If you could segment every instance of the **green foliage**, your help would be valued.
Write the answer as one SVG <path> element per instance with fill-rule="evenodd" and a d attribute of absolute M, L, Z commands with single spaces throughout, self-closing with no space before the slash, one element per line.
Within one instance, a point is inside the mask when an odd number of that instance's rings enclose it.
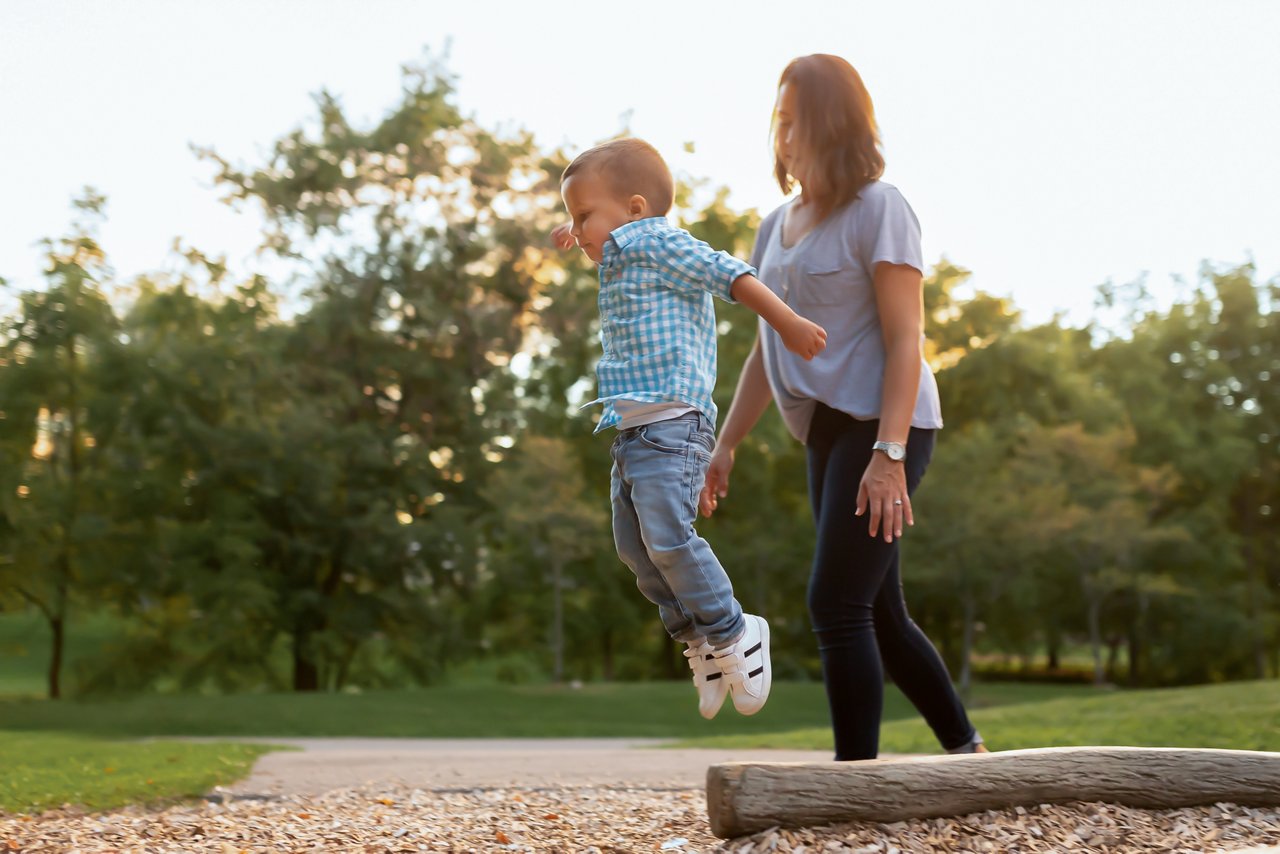
<path fill-rule="evenodd" d="M 1019 313 L 1010 300 L 977 292 L 965 300 L 956 291 L 964 289 L 972 273 L 942 258 L 923 282 L 923 301 L 926 341 L 926 357 L 934 370 L 946 370 L 971 352 L 988 346 L 1017 326 Z"/>
<path fill-rule="evenodd" d="M 365 132 L 350 125 L 335 97 L 320 95 L 317 132 L 296 131 L 277 144 L 270 164 L 248 173 L 221 161 L 220 181 L 234 200 L 260 203 L 271 224 L 265 243 L 283 257 L 301 260 L 312 307 L 292 325 L 283 345 L 288 370 L 281 384 L 296 404 L 274 431 L 283 471 L 272 485 L 267 518 L 275 537 L 263 555 L 276 569 L 275 602 L 287 601 L 281 630 L 293 638 L 295 688 L 341 687 L 361 642 L 382 634 L 421 680 L 439 674 L 439 662 L 464 654 L 478 633 L 476 618 L 456 605 L 478 592 L 481 544 L 473 527 L 482 513 L 481 484 L 518 422 L 511 405 L 518 383 L 508 367 L 529 333 L 532 306 L 542 286 L 538 253 L 528 248 L 546 233 L 557 197 L 543 158 L 527 137 L 500 139 L 461 115 L 453 103 L 451 82 L 438 68 L 407 69 L 401 103 L 375 127 Z"/>
<path fill-rule="evenodd" d="M 92 236 L 93 221 L 76 224 L 73 235 L 58 243 L 47 241 L 47 289 L 21 295 L 19 315 L 5 323 L 0 345 L 0 532 L 0 603 L 19 599 L 40 612 L 50 627 L 53 649 L 47 679 L 49 696 L 60 696 L 65 632 L 74 594 L 101 582 L 113 562 L 128 554 L 126 532 L 112 530 L 112 441 L 120 423 L 114 397 L 120 362 L 117 319 L 98 281 L 105 271 L 105 257 Z M 105 202 L 90 189 L 75 205 L 96 220 Z"/>
<path fill-rule="evenodd" d="M 400 105 L 368 132 L 352 127 L 335 98 L 321 94 L 317 131 L 298 130 L 278 143 L 268 165 L 240 171 L 211 152 L 230 201 L 261 203 L 270 223 L 263 246 L 295 264 L 309 307 L 289 324 L 278 320 L 261 279 L 227 290 L 214 301 L 199 300 L 187 279 L 167 286 L 145 284 L 127 328 L 145 359 L 154 393 L 139 396 L 139 431 L 166 471 L 159 479 L 162 550 L 152 559 L 146 594 L 127 604 L 138 628 L 113 661 L 148 662 L 154 667 L 103 666 L 93 688 L 134 689 L 176 672 L 183 688 L 291 685 L 300 690 L 343 687 L 358 667 L 362 683 L 431 679 L 473 647 L 479 615 L 458 606 L 479 593 L 481 484 L 517 424 L 510 361 L 529 335 L 531 306 L 540 289 L 539 262 L 528 247 L 545 232 L 555 195 L 540 155 L 527 138 L 499 139 L 459 114 L 448 78 L 430 68 L 408 71 Z M 390 670 L 361 665 L 370 644 L 378 645 L 400 665 Z M 278 673 L 267 653 L 284 641 L 292 654 L 288 676 Z M 216 286 L 222 270 L 198 258 Z"/>
<path fill-rule="evenodd" d="M 565 598 L 577 594 L 577 610 L 585 610 L 593 597 L 589 579 L 576 574 L 566 576 L 566 570 L 583 567 L 583 560 L 608 548 L 610 542 L 603 535 L 610 525 L 603 506 L 583 499 L 584 484 L 569 443 L 563 439 L 525 435 L 509 458 L 491 477 L 485 496 L 494 509 L 495 543 L 498 547 L 494 554 L 495 586 L 504 592 L 495 602 L 503 611 L 492 624 L 495 645 L 520 651 L 525 645 L 520 640 L 542 635 L 541 627 L 549 625 L 553 682 L 563 682 L 565 650 Z M 512 594 L 533 587 L 533 601 Z M 550 599 L 550 611 L 533 603 Z M 550 597 L 540 595 L 543 588 L 549 588 Z"/>
<path fill-rule="evenodd" d="M 1158 638 L 1139 655 L 1148 682 L 1197 681 L 1272 675 L 1280 671 L 1277 587 L 1280 583 L 1280 493 L 1280 451 L 1276 442 L 1280 404 L 1272 376 L 1280 367 L 1276 314 L 1280 293 L 1275 282 L 1258 284 L 1251 264 L 1221 271 L 1205 265 L 1200 282 L 1189 297 L 1162 313 L 1146 306 L 1140 293 L 1110 296 L 1131 301 L 1132 335 L 1108 339 L 1097 350 L 1095 371 L 1115 390 L 1137 435 L 1132 457 L 1142 464 L 1170 467 L 1176 477 L 1175 490 L 1162 505 L 1159 522 L 1185 531 L 1184 541 L 1153 553 L 1148 560 L 1193 595 L 1177 598 L 1143 616 Z"/>

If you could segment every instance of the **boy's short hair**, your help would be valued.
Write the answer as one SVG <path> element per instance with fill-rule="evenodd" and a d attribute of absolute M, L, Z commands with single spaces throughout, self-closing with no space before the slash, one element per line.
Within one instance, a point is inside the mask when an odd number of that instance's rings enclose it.
<path fill-rule="evenodd" d="M 609 141 L 593 147 L 579 154 L 563 172 L 561 183 L 575 174 L 591 173 L 601 175 L 618 197 L 625 198 L 638 194 L 648 201 L 651 213 L 656 216 L 665 216 L 673 205 L 674 183 L 672 175 L 662 156 L 652 145 L 639 139 L 626 138 Z"/>

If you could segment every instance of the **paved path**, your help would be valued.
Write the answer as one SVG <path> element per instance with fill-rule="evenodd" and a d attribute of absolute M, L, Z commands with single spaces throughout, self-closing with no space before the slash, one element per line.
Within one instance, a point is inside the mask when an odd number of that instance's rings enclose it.
<path fill-rule="evenodd" d="M 830 751 L 697 749 L 658 749 L 664 741 L 648 739 L 374 739 L 352 738 L 305 739 L 237 738 L 232 740 L 291 745 L 302 750 L 274 752 L 259 759 L 250 777 L 225 789 L 234 795 L 316 794 L 344 787 L 398 783 L 425 789 L 464 789 L 512 786 L 537 788 L 571 785 L 627 785 L 644 788 L 687 788 L 704 786 L 708 765 L 728 761 L 830 761 Z"/>

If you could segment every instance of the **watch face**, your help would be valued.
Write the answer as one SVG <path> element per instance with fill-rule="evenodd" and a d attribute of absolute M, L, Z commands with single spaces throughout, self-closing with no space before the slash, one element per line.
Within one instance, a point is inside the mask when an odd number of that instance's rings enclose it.
<path fill-rule="evenodd" d="M 891 442 L 877 442 L 872 448 L 883 451 L 891 460 L 898 461 L 905 460 L 906 452 L 905 446 L 899 443 Z"/>

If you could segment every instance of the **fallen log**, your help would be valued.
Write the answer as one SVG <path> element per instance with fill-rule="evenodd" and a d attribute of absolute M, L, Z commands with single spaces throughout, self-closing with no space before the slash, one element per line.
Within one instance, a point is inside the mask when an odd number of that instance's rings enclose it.
<path fill-rule="evenodd" d="M 1117 747 L 1059 747 L 976 754 L 844 762 L 735 762 L 709 766 L 707 777 L 707 802 L 712 833 L 726 839 L 773 827 L 806 827 L 848 821 L 894 822 L 909 819 L 955 816 L 987 810 L 1048 803 L 1100 801 L 1141 808 L 1162 809 L 1228 802 L 1249 806 L 1280 806 L 1280 753 L 1235 750 Z"/>

